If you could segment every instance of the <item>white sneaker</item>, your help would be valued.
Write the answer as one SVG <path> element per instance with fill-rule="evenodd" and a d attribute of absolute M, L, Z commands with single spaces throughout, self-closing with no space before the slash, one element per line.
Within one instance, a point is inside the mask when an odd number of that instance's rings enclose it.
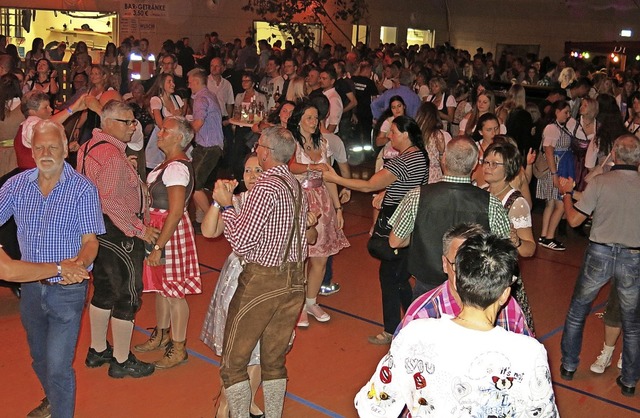
<path fill-rule="evenodd" d="M 617 367 L 618 369 L 622 369 L 622 354 L 621 352 L 620 357 L 617 363 Z"/>
<path fill-rule="evenodd" d="M 604 373 L 605 369 L 611 365 L 611 359 L 613 351 L 608 352 L 603 349 L 600 354 L 597 358 L 595 362 L 590 366 L 590 370 L 595 373 L 601 374 Z"/>

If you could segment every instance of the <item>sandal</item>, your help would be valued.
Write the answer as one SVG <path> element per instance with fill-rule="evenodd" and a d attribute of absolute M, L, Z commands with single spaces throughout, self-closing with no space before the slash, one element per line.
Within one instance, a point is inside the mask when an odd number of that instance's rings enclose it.
<path fill-rule="evenodd" d="M 393 335 L 385 331 L 383 331 L 383 332 L 377 335 L 368 337 L 368 342 L 375 345 L 386 345 L 391 344 L 393 337 Z"/>

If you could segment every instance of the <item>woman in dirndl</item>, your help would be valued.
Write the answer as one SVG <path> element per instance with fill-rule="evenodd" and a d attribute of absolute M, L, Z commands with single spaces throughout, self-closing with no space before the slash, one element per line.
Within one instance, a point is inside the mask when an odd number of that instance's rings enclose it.
<path fill-rule="evenodd" d="M 568 178 L 574 176 L 573 169 L 573 157 L 570 150 L 571 140 L 571 134 L 565 126 L 571 117 L 569 103 L 563 100 L 552 104 L 546 117 L 548 123 L 544 129 L 542 136 L 542 147 L 549 169 L 544 176 L 538 179 L 536 191 L 536 197 L 547 201 L 543 213 L 541 233 L 537 243 L 546 248 L 557 251 L 563 251 L 567 248 L 560 242 L 555 239 L 556 229 L 564 213 L 563 203 L 558 192 L 558 180 L 560 176 Z"/>
<path fill-rule="evenodd" d="M 296 150 L 289 164 L 291 170 L 301 184 L 307 198 L 309 206 L 309 211 L 319 216 L 317 225 L 318 237 L 316 243 L 309 246 L 309 254 L 307 272 L 306 302 L 297 325 L 301 327 L 309 327 L 308 315 L 312 316 L 319 322 L 323 323 L 330 320 L 330 315 L 322 309 L 317 302 L 317 298 L 326 270 L 328 257 L 334 255 L 350 245 L 343 231 L 344 222 L 342 208 L 339 198 L 337 187 L 335 183 L 325 183 L 322 177 L 322 172 L 329 169 L 331 153 L 326 139 L 322 135 L 319 127 L 318 108 L 312 103 L 308 101 L 296 105 L 288 121 L 288 127 L 296 140 Z"/>
<path fill-rule="evenodd" d="M 193 167 L 183 151 L 194 137 L 194 132 L 189 122 L 184 117 L 172 116 L 166 118 L 158 135 L 158 145 L 165 155 L 165 160 L 148 175 L 148 187 L 151 198 L 150 209 L 150 225 L 161 230 L 155 245 L 147 250 L 143 276 L 144 290 L 148 292 L 156 292 L 156 316 L 157 324 L 148 341 L 134 347 L 137 352 L 145 352 L 166 349 L 163 358 L 154 363 L 156 368 L 170 368 L 187 362 L 187 353 L 185 347 L 189 308 L 184 295 L 201 293 L 201 282 L 195 243 L 195 234 L 186 209 L 194 188 Z"/>

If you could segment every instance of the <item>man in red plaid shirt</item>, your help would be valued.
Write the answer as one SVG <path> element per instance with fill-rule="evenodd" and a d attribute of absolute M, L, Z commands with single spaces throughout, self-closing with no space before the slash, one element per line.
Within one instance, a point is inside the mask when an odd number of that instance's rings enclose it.
<path fill-rule="evenodd" d="M 88 177 L 97 187 L 102 206 L 107 233 L 99 237 L 100 247 L 93 272 L 94 291 L 89 310 L 91 329 L 91 345 L 85 361 L 86 366 L 91 368 L 109 364 L 109 377 L 118 378 L 129 376 L 137 378 L 151 375 L 155 369 L 153 365 L 139 360 L 130 352 L 130 347 L 135 315 L 141 305 L 143 260 L 145 256 L 144 242 L 154 244 L 159 234 L 158 229 L 143 224 L 143 215 L 148 211 L 146 185 L 140 179 L 135 169 L 124 152 L 138 122 L 134 117 L 132 109 L 125 103 L 113 100 L 103 107 L 101 115 L 101 129 L 94 129 L 92 138 L 79 149 L 77 170 Z M 105 340 L 110 322 L 112 327 L 113 347 Z"/>
<path fill-rule="evenodd" d="M 227 181 L 218 180 L 213 193 L 214 205 L 220 205 L 224 222 L 224 233 L 235 253 L 244 259 L 244 268 L 238 280 L 238 287 L 230 304 L 226 323 L 221 373 L 232 416 L 248 417 L 251 394 L 247 371 L 251 353 L 259 340 L 261 345 L 261 364 L 266 417 L 278 417 L 282 415 L 287 376 L 285 356 L 292 333 L 304 301 L 304 261 L 307 255 L 307 244 L 305 235 L 308 206 L 300 185 L 286 166 L 296 148 L 292 133 L 281 127 L 273 127 L 264 131 L 257 144 L 257 155 L 263 171 L 239 214 L 232 205 L 232 188 Z"/>

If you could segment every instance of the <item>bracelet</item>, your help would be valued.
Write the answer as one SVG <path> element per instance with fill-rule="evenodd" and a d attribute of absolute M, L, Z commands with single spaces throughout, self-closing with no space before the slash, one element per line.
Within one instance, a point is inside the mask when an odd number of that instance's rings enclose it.
<path fill-rule="evenodd" d="M 333 208 L 337 211 L 342 210 L 343 210 L 343 207 L 341 206 Z"/>
<path fill-rule="evenodd" d="M 212 207 L 220 209 L 221 207 L 221 206 L 217 201 L 213 200 L 211 204 Z"/>
<path fill-rule="evenodd" d="M 62 277 L 62 268 L 60 264 L 60 262 L 55 262 L 57 269 L 57 277 Z"/>
<path fill-rule="evenodd" d="M 573 196 L 573 192 L 564 192 L 562 195 L 563 199 L 566 195 L 572 196 L 571 197 Z"/>
<path fill-rule="evenodd" d="M 518 243 L 515 248 L 519 248 L 522 244 L 522 240 L 520 239 L 519 238 Z"/>
<path fill-rule="evenodd" d="M 69 114 L 70 115 L 74 114 L 73 113 L 73 109 L 72 111 L 71 107 L 70 107 L 66 109 Z"/>
<path fill-rule="evenodd" d="M 222 212 L 223 212 L 229 209 L 233 209 L 235 207 L 232 205 L 228 205 L 226 206 L 222 206 L 220 210 Z"/>

